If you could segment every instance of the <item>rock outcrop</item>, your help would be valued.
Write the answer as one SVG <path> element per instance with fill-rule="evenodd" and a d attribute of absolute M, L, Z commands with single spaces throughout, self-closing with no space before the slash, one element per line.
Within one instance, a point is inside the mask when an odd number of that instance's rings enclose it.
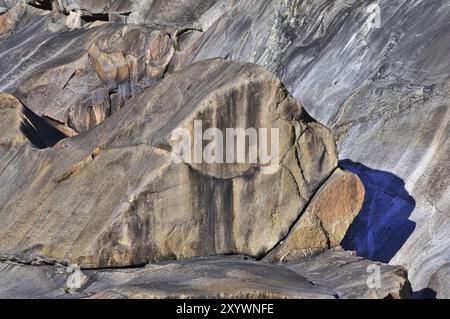
<path fill-rule="evenodd" d="M 308 278 L 318 286 L 328 287 L 337 293 L 338 297 L 342 299 L 401 299 L 410 298 L 412 293 L 412 289 L 407 277 L 407 272 L 403 267 L 384 265 L 382 263 L 370 261 L 356 256 L 355 252 L 345 251 L 341 247 L 337 247 L 314 258 L 306 258 L 289 265 L 287 267 Z"/>
<path fill-rule="evenodd" d="M 3 20 L 7 27 L 15 31 L 3 41 L 0 64 L 0 91 L 12 93 L 27 105 L 32 105 L 35 113 L 55 121 L 77 133 L 85 132 L 102 121 L 123 106 L 126 101 L 162 78 L 174 52 L 173 41 L 164 29 L 156 27 L 152 28 L 114 24 L 91 25 L 77 30 L 71 30 L 64 25 L 53 21 L 57 18 L 66 19 L 64 15 L 53 16 L 43 11 L 20 3 L 0 18 L 0 30 Z M 24 17 L 30 21 L 22 25 Z M 21 41 L 25 36 L 28 41 Z"/>
<path fill-rule="evenodd" d="M 178 74 L 169 76 L 128 103 L 105 122 L 82 135 L 61 141 L 55 147 L 39 150 L 24 141 L 18 122 L 23 115 L 21 104 L 10 95 L 2 94 L 2 113 L 15 120 L 3 123 L 1 129 L 21 142 L 2 149 L 2 171 L 0 179 L 2 185 L 10 185 L 2 192 L 1 203 L 0 252 L 2 256 L 28 262 L 38 258 L 65 263 L 75 263 L 85 267 L 114 267 L 136 265 L 159 260 L 234 253 L 257 257 L 263 256 L 288 234 L 290 228 L 306 208 L 312 197 L 337 167 L 337 154 L 330 132 L 322 125 L 314 121 L 286 91 L 277 78 L 259 66 L 218 60 L 211 60 L 195 64 Z M 248 160 L 254 156 L 257 161 L 238 164 L 200 163 L 195 160 L 179 164 L 173 161 L 173 132 L 181 127 L 194 134 L 197 120 L 203 121 L 203 129 L 214 127 L 226 132 L 226 128 L 246 128 L 278 130 L 279 134 L 271 143 L 279 142 L 278 154 L 268 152 L 269 160 L 264 163 L 260 153 L 254 155 L 254 148 L 246 147 L 244 155 Z M 268 141 L 259 136 L 260 148 L 267 148 Z M 227 148 L 222 155 L 224 159 L 233 154 Z"/>
<path fill-rule="evenodd" d="M 405 269 L 382 265 L 385 287 L 370 291 L 349 272 L 363 273 L 369 262 L 332 248 L 341 245 L 368 259 L 407 267 L 415 291 L 434 291 L 438 297 L 448 297 L 449 219 L 449 80 L 450 9 L 444 1 L 378 0 L 379 25 L 375 25 L 368 8 L 374 1 L 322 0 L 210 0 L 154 1 L 133 0 L 0 0 L 0 93 L 0 200 L 0 257 L 5 260 L 26 263 L 75 263 L 87 268 L 142 266 L 149 262 L 233 254 L 259 260 L 248 274 L 252 280 L 274 267 L 280 272 L 279 282 L 291 279 L 307 290 L 299 292 L 291 285 L 283 286 L 267 279 L 258 285 L 261 296 L 324 297 L 404 297 L 409 295 Z M 279 157 L 270 153 L 268 141 L 264 155 L 256 152 L 249 137 L 244 156 L 251 161 L 231 165 L 221 162 L 218 131 L 211 130 L 201 146 L 216 163 L 198 162 L 204 154 L 191 149 L 178 153 L 180 138 L 175 131 L 189 132 L 192 142 L 199 124 L 202 129 L 255 128 L 257 133 L 269 127 L 279 131 Z M 135 289 L 129 285 L 106 285 L 112 274 L 95 293 L 99 297 L 171 297 L 185 292 L 155 289 L 142 272 L 140 280 L 147 289 Z M 6 268 L 37 278 L 39 288 L 30 287 L 30 294 L 58 297 L 60 285 L 48 285 L 36 268 L 7 264 Z M 287 273 L 285 266 L 268 266 L 268 261 L 286 263 L 298 273 L 312 265 L 305 278 L 328 287 L 322 292 Z M 189 296 L 218 296 L 206 283 L 186 290 Z M 229 267 L 212 258 L 205 267 L 225 275 Z M 258 296 L 254 284 L 242 288 L 250 294 L 233 297 Z M 330 282 L 337 268 L 347 269 L 335 283 Z M 225 147 L 222 159 L 231 154 Z M 202 267 L 194 261 L 193 271 Z M 326 250 L 320 257 L 310 258 Z"/>
<path fill-rule="evenodd" d="M 284 262 L 295 261 L 302 257 L 310 256 L 334 247 L 338 247 L 346 234 L 348 229 L 362 208 L 365 193 L 364 188 L 359 178 L 354 174 L 337 169 L 332 175 L 315 195 L 305 211 L 293 227 L 286 239 L 266 256 L 265 260 L 276 262 L 280 261 Z"/>
<path fill-rule="evenodd" d="M 56 266 L 29 266 L 10 263 L 0 263 L 0 298 L 79 298 L 113 299 L 134 298 L 274 298 L 307 299 L 362 298 L 410 298 L 410 288 L 406 279 L 406 273 L 402 268 L 384 265 L 380 265 L 382 288 L 372 290 L 365 284 L 371 273 L 366 271 L 369 263 L 348 253 L 337 251 L 329 251 L 326 255 L 302 260 L 301 262 L 284 266 L 258 262 L 238 257 L 213 257 L 153 264 L 136 269 L 98 270 L 87 270 L 78 276 L 85 276 L 89 279 L 75 289 L 68 288 L 68 278 L 73 274 L 66 267 Z M 335 282 L 332 278 L 339 278 Z"/>
<path fill-rule="evenodd" d="M 215 57 L 263 65 L 280 77 L 294 97 L 301 101 L 310 114 L 331 129 L 337 142 L 341 161 L 347 160 L 343 168 L 359 174 L 370 191 L 367 196 L 367 205 L 345 242 L 345 247 L 367 258 L 404 265 L 409 269 L 415 290 L 424 290 L 434 270 L 449 262 L 450 200 L 450 177 L 448 173 L 450 148 L 449 76 L 450 10 L 446 1 L 407 0 L 393 1 L 329 1 L 325 0 L 253 1 L 241 1 L 223 15 L 204 33 L 185 42 L 184 52 L 180 53 L 172 66 L 174 70 L 193 62 Z M 370 4 L 378 4 L 380 25 L 376 25 L 373 15 L 368 9 Z"/>

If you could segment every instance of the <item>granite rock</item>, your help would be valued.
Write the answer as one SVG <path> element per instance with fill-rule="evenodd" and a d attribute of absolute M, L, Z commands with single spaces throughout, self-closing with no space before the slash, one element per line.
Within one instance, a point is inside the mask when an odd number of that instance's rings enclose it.
<path fill-rule="evenodd" d="M 56 134 L 52 126 L 8 94 L 1 94 L 2 113 L 13 120 L 0 122 L 2 131 L 10 137 L 0 150 L 0 184 L 5 186 L 0 196 L 0 252 L 3 257 L 29 262 L 37 258 L 64 263 L 74 263 L 84 267 L 117 267 L 135 265 L 162 260 L 226 254 L 240 254 L 261 258 L 287 235 L 291 226 L 299 217 L 317 191 L 337 168 L 337 156 L 334 141 L 328 129 L 312 119 L 286 91 L 281 83 L 274 75 L 257 65 L 237 63 L 216 59 L 197 63 L 177 74 L 168 76 L 127 103 L 105 121 L 83 134 L 70 138 Z M 174 148 L 173 132 L 181 127 L 194 135 L 197 120 L 203 120 L 203 128 L 241 128 L 270 129 L 267 138 L 277 129 L 280 135 L 273 138 L 271 144 L 279 143 L 276 155 L 272 148 L 267 162 L 249 146 L 244 149 L 245 160 L 255 156 L 255 160 L 236 164 L 200 163 L 191 159 L 178 164 L 173 158 Z M 260 150 L 269 146 L 259 137 Z M 226 148 L 223 159 L 233 154 Z"/>

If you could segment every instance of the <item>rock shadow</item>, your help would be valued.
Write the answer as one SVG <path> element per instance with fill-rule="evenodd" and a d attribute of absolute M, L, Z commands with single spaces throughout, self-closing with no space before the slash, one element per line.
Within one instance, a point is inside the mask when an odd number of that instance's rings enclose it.
<path fill-rule="evenodd" d="M 415 292 L 414 291 L 412 298 L 415 299 L 437 299 L 437 292 L 430 288 L 426 288 L 419 291 Z"/>
<path fill-rule="evenodd" d="M 20 129 L 23 134 L 24 134 L 34 147 L 41 149 L 52 147 L 61 140 L 67 137 L 67 136 L 53 126 L 44 119 L 36 114 L 31 110 L 27 107 L 23 106 L 22 112 L 23 118 Z"/>
<path fill-rule="evenodd" d="M 359 176 L 365 187 L 366 191 L 363 206 L 359 214 L 349 229 L 342 243 L 343 249 L 356 251 L 358 255 L 371 260 L 387 263 L 391 260 L 404 244 L 413 232 L 417 224 L 409 219 L 409 218 L 416 205 L 416 203 L 405 188 L 405 184 L 403 180 L 397 176 L 389 172 L 372 169 L 361 164 L 347 159 L 339 162 L 342 168 Z"/>

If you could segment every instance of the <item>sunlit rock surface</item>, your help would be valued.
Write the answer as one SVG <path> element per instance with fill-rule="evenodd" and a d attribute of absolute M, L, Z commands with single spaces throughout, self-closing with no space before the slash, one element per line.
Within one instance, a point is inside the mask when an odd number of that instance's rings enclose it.
<path fill-rule="evenodd" d="M 309 114 L 331 129 L 338 146 L 341 167 L 359 176 L 365 188 L 364 201 L 361 211 L 341 244 L 370 259 L 404 265 L 408 269 L 415 291 L 436 286 L 438 296 L 445 296 L 446 266 L 450 260 L 450 221 L 449 132 L 449 92 L 450 8 L 447 0 L 428 1 L 420 0 L 380 1 L 380 28 L 369 23 L 368 7 L 374 1 L 338 0 L 334 1 L 316 0 L 153 1 L 75 0 L 34 1 L 2 0 L 0 4 L 0 90 L 17 96 L 29 109 L 24 113 L 9 112 L 0 121 L 2 127 L 20 127 L 23 113 L 27 123 L 39 123 L 45 134 L 32 125 L 25 126 L 23 132 L 15 130 L 2 131 L 2 149 L 31 142 L 41 147 L 51 146 L 61 138 L 89 131 L 123 107 L 129 99 L 136 98 L 167 76 L 183 70 L 192 63 L 215 57 L 260 64 L 277 75 Z M 13 173 L 2 185 L 8 194 L 14 192 Z M 28 198 L 33 198 L 33 191 L 45 189 L 38 183 L 29 189 Z M 21 170 L 26 178 L 23 185 L 32 185 L 32 176 Z M 5 158 L 9 164 L 15 161 L 9 150 Z M 86 160 L 97 156 L 91 148 Z M 35 115 L 50 123 L 51 128 L 38 119 Z M 63 134 L 54 135 L 54 126 Z M 97 143 L 89 141 L 89 148 Z"/>
<path fill-rule="evenodd" d="M 381 27 L 369 26 L 367 8 L 373 1 L 243 1 L 219 19 L 198 39 L 186 43 L 191 53 L 179 58 L 180 67 L 186 63 L 219 56 L 228 59 L 258 63 L 275 72 L 312 115 L 332 129 L 337 142 L 344 168 L 359 173 L 366 187 L 371 189 L 364 212 L 343 245 L 368 258 L 406 265 L 417 291 L 425 288 L 431 275 L 450 259 L 450 236 L 450 186 L 449 164 L 450 144 L 448 137 L 450 132 L 449 82 L 450 10 L 448 1 L 440 0 L 431 2 L 422 0 L 379 1 L 381 12 Z"/>
<path fill-rule="evenodd" d="M 0 198 L 0 256 L 29 262 L 38 259 L 79 264 L 83 267 L 114 267 L 144 264 L 151 261 L 235 253 L 256 257 L 264 256 L 288 233 L 291 226 L 300 216 L 316 192 L 337 168 L 336 148 L 329 130 L 311 118 L 287 92 L 275 76 L 260 66 L 216 59 L 197 63 L 177 74 L 169 76 L 127 103 L 107 120 L 86 133 L 70 139 L 51 133 L 52 126 L 35 114 L 29 114 L 12 95 L 0 94 L 1 114 L 13 120 L 1 122 L 1 130 L 11 136 L 0 148 L 0 184 L 5 186 Z M 277 149 L 267 149 L 270 162 L 264 162 L 261 153 L 255 154 L 258 161 L 239 164 L 201 163 L 190 157 L 179 163 L 175 162 L 171 151 L 174 147 L 173 131 L 184 127 L 195 140 L 195 120 L 202 120 L 204 129 L 215 127 L 225 132 L 227 128 L 270 128 L 279 132 Z M 268 148 L 268 142 L 259 137 L 259 149 Z M 227 149 L 217 150 L 225 160 L 230 154 Z M 245 154 L 248 159 L 254 153 L 249 146 Z"/>

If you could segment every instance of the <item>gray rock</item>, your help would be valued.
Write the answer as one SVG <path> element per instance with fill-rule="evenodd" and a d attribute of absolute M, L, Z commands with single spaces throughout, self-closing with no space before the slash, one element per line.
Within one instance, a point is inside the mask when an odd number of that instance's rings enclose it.
<path fill-rule="evenodd" d="M 91 14 L 118 13 L 130 13 L 133 7 L 138 1 L 136 0 L 51 0 L 54 10 L 61 11 L 81 10 Z"/>
<path fill-rule="evenodd" d="M 26 299 L 49 298 L 55 298 L 64 296 L 66 294 L 65 289 L 65 276 L 61 274 L 62 272 L 62 268 L 59 272 L 56 268 L 33 266 L 26 266 L 18 264 L 8 263 L 0 263 L 0 298 L 5 299 Z"/>
<path fill-rule="evenodd" d="M 174 298 L 267 298 L 324 299 L 357 297 L 372 298 L 383 298 L 387 297 L 406 298 L 410 296 L 404 269 L 380 264 L 383 288 L 372 291 L 367 287 L 366 282 L 369 275 L 366 271 L 369 263 L 348 253 L 335 250 L 319 257 L 301 259 L 300 263 L 290 264 L 288 267 L 249 260 L 241 257 L 212 257 L 152 264 L 137 269 L 93 270 L 83 271 L 81 275 L 87 277 L 88 281 L 78 289 L 68 289 L 68 279 L 70 275 L 66 267 L 21 265 L 9 263 L 0 264 L 0 298 L 120 298 L 143 298 L 147 299 Z"/>
<path fill-rule="evenodd" d="M 48 133 L 50 129 L 33 112 L 24 114 L 21 103 L 9 94 L 0 94 L 0 110 L 5 121 L 0 122 L 3 135 L 0 141 L 0 185 L 4 185 L 0 197 L 0 255 L 27 262 L 39 258 L 77 264 L 83 267 L 114 267 L 138 265 L 151 261 L 235 253 L 261 258 L 287 235 L 291 226 L 305 209 L 312 197 L 337 167 L 337 156 L 334 142 L 328 129 L 313 120 L 286 91 L 281 83 L 274 75 L 257 65 L 235 63 L 217 59 L 197 63 L 178 74 L 169 76 L 128 103 L 106 121 L 81 135 L 60 141 L 53 148 L 37 149 L 54 145 L 60 137 Z M 194 120 L 202 120 L 204 129 L 215 127 L 225 132 L 227 128 L 269 128 L 279 130 L 279 154 L 273 154 L 273 170 L 264 172 L 268 166 L 257 156 L 257 163 L 213 164 L 191 162 L 175 163 L 170 150 L 174 148 L 173 133 L 178 127 L 194 132 Z M 246 149 L 246 158 L 251 157 L 251 148 Z"/>
<path fill-rule="evenodd" d="M 0 18 L 0 30 L 3 19 L 5 26 L 13 31 L 4 41 L 0 55 L 0 91 L 7 92 L 15 95 L 26 105 L 30 105 L 34 112 L 57 122 L 79 133 L 86 131 L 101 122 L 112 113 L 120 108 L 131 97 L 139 94 L 145 87 L 162 78 L 174 52 L 173 42 L 164 29 L 114 24 L 90 25 L 74 30 L 68 30 L 64 22 L 67 18 L 63 15 L 53 14 L 24 5 L 18 5 Z M 110 97 L 117 93 L 117 98 Z"/>
<path fill-rule="evenodd" d="M 430 281 L 428 285 L 429 289 L 431 289 L 431 294 L 433 295 L 427 297 L 435 297 L 439 299 L 450 299 L 450 264 L 446 264 L 441 267 L 431 276 Z"/>
<path fill-rule="evenodd" d="M 314 258 L 309 258 L 301 259 L 295 263 L 287 265 L 288 268 L 293 270 L 306 277 L 317 285 L 320 286 L 328 287 L 337 293 L 340 299 L 406 299 L 411 297 L 412 293 L 411 286 L 408 280 L 407 271 L 403 267 L 386 265 L 377 262 L 373 262 L 356 256 L 354 252 L 344 251 L 342 248 L 338 247 L 324 253 Z"/>
<path fill-rule="evenodd" d="M 404 0 L 398 1 L 380 0 L 381 28 L 369 28 L 367 8 L 372 1 L 316 1 L 240 1 L 240 3 L 220 18 L 203 34 L 188 42 L 172 67 L 176 70 L 191 62 L 213 57 L 218 57 L 261 64 L 277 74 L 296 98 L 304 103 L 306 109 L 317 119 L 331 128 L 337 141 L 340 154 L 344 168 L 359 174 L 368 190 L 367 204 L 345 242 L 345 246 L 368 258 L 405 265 L 410 270 L 411 279 L 416 290 L 425 288 L 433 269 L 449 262 L 450 200 L 450 177 L 448 173 L 450 148 L 449 135 L 449 75 L 450 59 L 448 54 L 450 39 L 450 11 L 446 1 Z"/>
<path fill-rule="evenodd" d="M 302 276 L 284 267 L 274 265 L 228 258 L 205 258 L 199 259 L 173 262 L 160 265 L 150 265 L 141 270 L 100 272 L 96 273 L 96 281 L 81 293 L 90 295 L 94 298 L 130 298 L 134 299 L 189 298 L 239 298 L 250 299 L 257 298 L 321 299 L 332 299 L 336 297 L 335 293 L 328 288 L 317 287 Z"/>
<path fill-rule="evenodd" d="M 131 13 L 127 21 L 129 23 L 138 24 L 142 24 L 170 26 L 176 28 L 200 28 L 199 20 L 202 14 L 212 7 L 219 0 L 154 0 L 150 1 L 136 1 Z"/>

